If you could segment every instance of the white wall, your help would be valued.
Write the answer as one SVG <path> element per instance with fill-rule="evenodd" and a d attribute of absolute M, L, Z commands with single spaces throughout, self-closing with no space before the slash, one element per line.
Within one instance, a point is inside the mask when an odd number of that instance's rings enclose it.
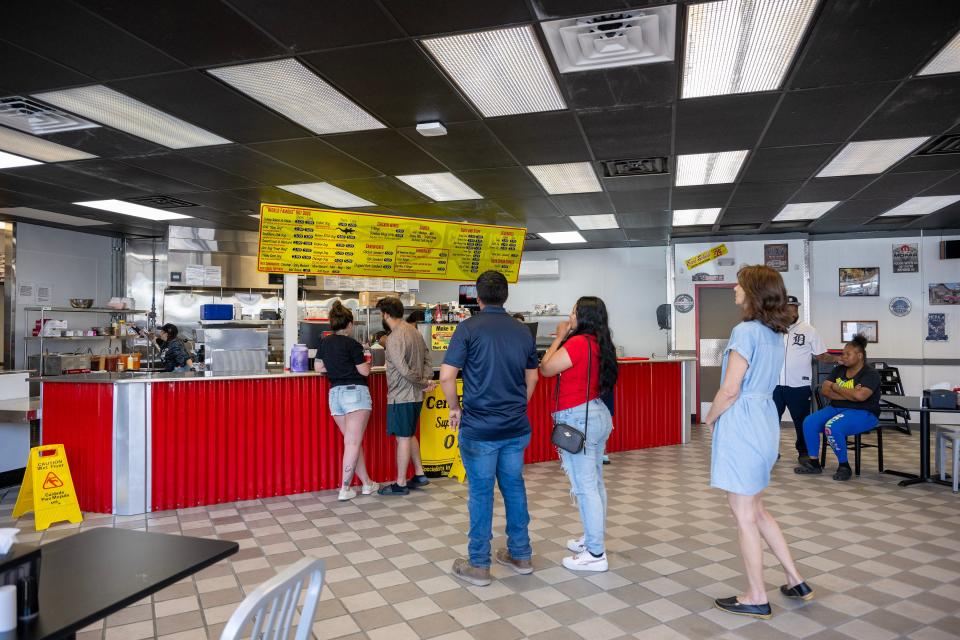
<path fill-rule="evenodd" d="M 562 313 L 568 312 L 580 296 L 589 295 L 600 296 L 607 305 L 614 342 L 624 347 L 625 354 L 648 356 L 653 352 L 663 356 L 668 348 L 668 332 L 659 329 L 656 320 L 656 307 L 666 301 L 666 247 L 639 247 L 633 248 L 524 252 L 523 260 L 559 259 L 561 277 L 554 279 L 523 279 L 511 286 L 507 307 L 511 312 L 531 311 L 537 303 L 557 303 Z M 421 280 L 418 301 L 447 302 L 458 299 L 458 283 Z"/>

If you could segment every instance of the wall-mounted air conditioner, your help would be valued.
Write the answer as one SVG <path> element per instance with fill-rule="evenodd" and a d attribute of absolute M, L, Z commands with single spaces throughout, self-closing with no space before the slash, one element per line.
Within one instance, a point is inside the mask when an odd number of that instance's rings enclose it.
<path fill-rule="evenodd" d="M 560 277 L 559 260 L 552 259 L 550 260 L 523 260 L 520 265 L 519 274 L 521 280 L 536 279 L 554 279 Z"/>

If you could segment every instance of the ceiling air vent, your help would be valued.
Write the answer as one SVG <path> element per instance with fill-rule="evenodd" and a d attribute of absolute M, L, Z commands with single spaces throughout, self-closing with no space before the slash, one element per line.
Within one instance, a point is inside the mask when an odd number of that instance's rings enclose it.
<path fill-rule="evenodd" d="M 615 177 L 662 174 L 667 173 L 667 161 L 666 157 L 650 157 L 652 158 L 630 159 L 607 161 L 602 162 L 605 177 Z"/>
<path fill-rule="evenodd" d="M 671 5 L 544 22 L 542 28 L 560 72 L 564 73 L 622 66 L 673 61 L 675 56 L 676 5 Z"/>
<path fill-rule="evenodd" d="M 161 209 L 173 209 L 198 206 L 198 204 L 164 195 L 148 196 L 124 199 L 128 202 Z"/>
<path fill-rule="evenodd" d="M 537 240 L 541 239 L 539 235 L 535 233 L 526 233 L 525 236 L 525 240 Z"/>
<path fill-rule="evenodd" d="M 0 97 L 0 124 L 12 128 L 35 135 L 42 135 L 98 127 L 101 126 L 60 110 L 21 96 Z"/>
<path fill-rule="evenodd" d="M 950 134 L 939 137 L 916 155 L 935 155 L 960 153 L 960 134 Z"/>

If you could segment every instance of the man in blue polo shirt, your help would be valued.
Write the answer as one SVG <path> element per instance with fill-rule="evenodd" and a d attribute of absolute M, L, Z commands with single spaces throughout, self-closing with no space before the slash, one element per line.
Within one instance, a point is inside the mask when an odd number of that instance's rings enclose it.
<path fill-rule="evenodd" d="M 491 584 L 490 574 L 494 481 L 498 482 L 506 510 L 507 549 L 497 549 L 496 560 L 520 574 L 532 574 L 532 551 L 528 532 L 529 518 L 523 473 L 524 452 L 530 441 L 531 428 L 527 415 L 527 406 L 538 380 L 538 364 L 535 341 L 527 327 L 513 319 L 503 308 L 508 296 L 508 282 L 502 273 L 488 270 L 477 279 L 477 292 L 481 313 L 460 324 L 451 339 L 440 373 L 440 383 L 450 411 L 450 427 L 459 430 L 459 448 L 468 480 L 470 521 L 468 559 L 460 558 L 453 563 L 453 575 L 477 587 Z M 463 404 L 457 397 L 456 378 L 463 370 Z"/>

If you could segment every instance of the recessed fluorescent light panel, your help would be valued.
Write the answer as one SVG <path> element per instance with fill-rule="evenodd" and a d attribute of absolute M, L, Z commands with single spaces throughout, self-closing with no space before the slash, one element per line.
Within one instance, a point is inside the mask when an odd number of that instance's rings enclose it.
<path fill-rule="evenodd" d="M 711 225 L 715 223 L 721 210 L 720 208 L 707 208 L 703 209 L 695 209 L 673 210 L 673 226 L 682 226 Z"/>
<path fill-rule="evenodd" d="M 212 69 L 208 72 L 249 96 L 317 134 L 326 134 L 386 128 L 383 124 L 295 59 L 279 60 Z"/>
<path fill-rule="evenodd" d="M 598 192 L 602 190 L 591 163 L 587 162 L 573 163 L 538 165 L 528 166 L 528 168 L 543 187 L 550 194 L 562 194 Z"/>
<path fill-rule="evenodd" d="M 882 214 L 882 216 L 919 216 L 926 215 L 960 201 L 960 195 L 950 195 L 948 196 L 939 196 L 917 197 L 912 198 L 892 209 Z"/>
<path fill-rule="evenodd" d="M 481 199 L 483 197 L 451 173 L 418 174 L 398 176 L 396 177 L 409 186 L 436 201 L 450 201 L 476 199 Z"/>
<path fill-rule="evenodd" d="M 876 174 L 881 173 L 911 153 L 927 141 L 929 137 L 910 138 L 853 142 L 846 145 L 816 177 L 828 177 L 854 175 Z"/>
<path fill-rule="evenodd" d="M 603 214 L 601 215 L 591 215 L 571 216 L 570 218 L 580 230 L 594 230 L 615 229 L 620 227 L 614 214 Z"/>
<path fill-rule="evenodd" d="M 140 218 L 157 221 L 188 218 L 192 217 L 169 211 L 157 209 L 119 200 L 108 200 L 77 202 L 74 204 Z"/>
<path fill-rule="evenodd" d="M 817 0 L 724 0 L 688 5 L 682 88 L 682 98 L 766 91 L 779 89 L 817 4 Z"/>
<path fill-rule="evenodd" d="M 328 183 L 313 183 L 286 185 L 280 185 L 279 188 L 325 205 L 333 207 L 358 207 L 375 206 L 375 203 L 366 200 Z"/>
<path fill-rule="evenodd" d="M 676 182 L 676 186 L 684 186 L 733 183 L 737 176 L 748 154 L 747 150 L 725 152 L 683 155 L 678 156 Z"/>
<path fill-rule="evenodd" d="M 960 31 L 944 47 L 917 75 L 930 75 L 948 73 L 952 73 L 960 71 Z"/>
<path fill-rule="evenodd" d="M 41 221 L 73 226 L 97 226 L 109 224 L 108 222 L 75 216 L 61 214 L 44 210 L 36 209 L 29 207 L 9 207 L 7 208 L 0 208 L 0 214 Z"/>
<path fill-rule="evenodd" d="M 227 144 L 231 141 L 182 120 L 102 85 L 89 86 L 37 94 L 33 97 L 100 123 L 167 147 L 175 149 Z"/>
<path fill-rule="evenodd" d="M 58 162 L 94 158 L 96 156 L 12 129 L 0 127 L 0 149 L 12 153 L 45 162 Z"/>
<path fill-rule="evenodd" d="M 787 221 L 810 220 L 817 219 L 841 202 L 839 201 L 830 201 L 826 202 L 796 203 L 786 205 L 772 221 Z"/>
<path fill-rule="evenodd" d="M 42 164 L 37 161 L 1 151 L 0 152 L 0 169 L 12 168 L 26 166 Z"/>
<path fill-rule="evenodd" d="M 436 60 L 477 107 L 485 117 L 490 117 L 565 109 L 566 105 L 561 95 L 556 81 L 531 26 L 522 26 L 426 39 L 422 42 Z"/>
<path fill-rule="evenodd" d="M 564 232 L 542 232 L 537 235 L 552 244 L 561 244 L 586 243 L 587 241 L 579 232 L 573 231 L 568 231 Z"/>

